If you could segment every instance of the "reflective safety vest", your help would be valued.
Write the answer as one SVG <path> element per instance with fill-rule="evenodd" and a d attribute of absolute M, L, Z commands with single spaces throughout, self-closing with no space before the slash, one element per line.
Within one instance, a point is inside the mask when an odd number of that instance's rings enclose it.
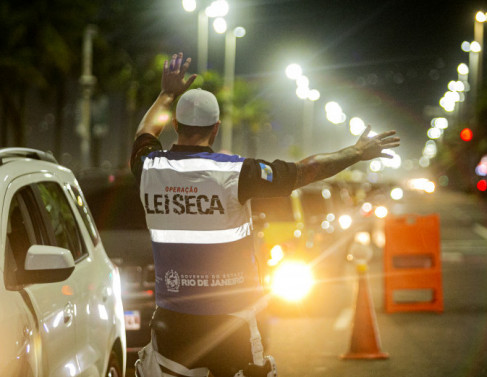
<path fill-rule="evenodd" d="M 145 209 L 147 225 L 151 235 L 155 267 L 156 290 L 156 304 L 161 307 L 178 312 L 193 314 L 224 314 L 240 311 L 253 306 L 262 294 L 253 247 L 250 202 L 243 205 L 238 201 L 238 181 L 244 159 L 238 156 L 206 152 L 155 151 L 149 154 L 144 161 L 140 187 L 141 200 Z"/>

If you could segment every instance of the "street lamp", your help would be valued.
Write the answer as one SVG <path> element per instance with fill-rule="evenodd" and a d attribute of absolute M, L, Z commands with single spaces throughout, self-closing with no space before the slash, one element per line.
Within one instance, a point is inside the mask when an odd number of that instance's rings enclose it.
<path fill-rule="evenodd" d="M 314 104 L 320 97 L 320 92 L 316 89 L 309 89 L 309 79 L 303 73 L 301 66 L 295 63 L 293 63 L 286 66 L 285 73 L 288 78 L 296 81 L 296 94 L 298 98 L 303 100 L 303 136 L 302 140 L 303 146 L 303 151 L 309 146 L 311 145 L 312 140 L 312 136 L 314 108 Z"/>
<path fill-rule="evenodd" d="M 232 151 L 232 143 L 233 119 L 232 121 L 234 91 L 235 71 L 236 45 L 236 39 L 244 37 L 247 31 L 243 27 L 239 26 L 232 30 L 228 30 L 225 35 L 225 49 L 224 72 L 224 87 L 227 92 L 225 114 L 222 125 L 222 149 L 228 151 Z"/>
<path fill-rule="evenodd" d="M 202 73 L 207 70 L 208 52 L 208 18 L 218 18 L 223 17 L 228 13 L 229 9 L 228 3 L 224 0 L 215 0 L 208 7 L 200 9 L 198 13 L 198 61 L 197 68 L 199 73 Z M 196 0 L 182 0 L 183 9 L 187 12 L 192 12 L 196 10 L 197 6 Z M 221 20 L 217 22 L 221 24 Z M 214 26 L 216 30 L 215 24 Z"/>

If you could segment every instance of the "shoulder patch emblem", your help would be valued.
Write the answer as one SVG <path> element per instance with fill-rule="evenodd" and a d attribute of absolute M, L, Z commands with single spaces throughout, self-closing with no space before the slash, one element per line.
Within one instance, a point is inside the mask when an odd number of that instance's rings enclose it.
<path fill-rule="evenodd" d="M 263 163 L 259 163 L 261 170 L 261 178 L 270 182 L 274 181 L 273 180 L 273 173 L 272 168 L 268 165 Z"/>

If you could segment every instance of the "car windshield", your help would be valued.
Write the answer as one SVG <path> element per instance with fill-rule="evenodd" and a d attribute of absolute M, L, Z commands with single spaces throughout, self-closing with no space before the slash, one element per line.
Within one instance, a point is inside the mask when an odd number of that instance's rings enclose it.
<path fill-rule="evenodd" d="M 267 222 L 272 222 L 281 221 L 279 222 L 295 221 L 293 213 L 292 205 L 290 197 L 275 197 L 271 198 L 253 198 L 251 204 L 252 208 L 252 212 L 254 215 Z"/>

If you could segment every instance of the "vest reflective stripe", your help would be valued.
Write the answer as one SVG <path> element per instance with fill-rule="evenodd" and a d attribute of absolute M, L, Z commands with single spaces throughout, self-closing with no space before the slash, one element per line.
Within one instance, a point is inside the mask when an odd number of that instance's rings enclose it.
<path fill-rule="evenodd" d="M 215 161 L 210 159 L 198 158 L 179 160 L 171 160 L 164 157 L 156 157 L 152 159 L 147 158 L 144 163 L 143 168 L 144 170 L 155 169 L 168 169 L 180 172 L 210 171 L 239 172 L 243 162 L 227 162 Z"/>
<path fill-rule="evenodd" d="M 150 232 L 152 241 L 162 243 L 178 243 L 201 244 L 211 244 L 233 242 L 241 239 L 251 234 L 251 223 L 247 223 L 232 229 L 203 231 L 191 230 L 165 230 L 151 229 Z"/>

